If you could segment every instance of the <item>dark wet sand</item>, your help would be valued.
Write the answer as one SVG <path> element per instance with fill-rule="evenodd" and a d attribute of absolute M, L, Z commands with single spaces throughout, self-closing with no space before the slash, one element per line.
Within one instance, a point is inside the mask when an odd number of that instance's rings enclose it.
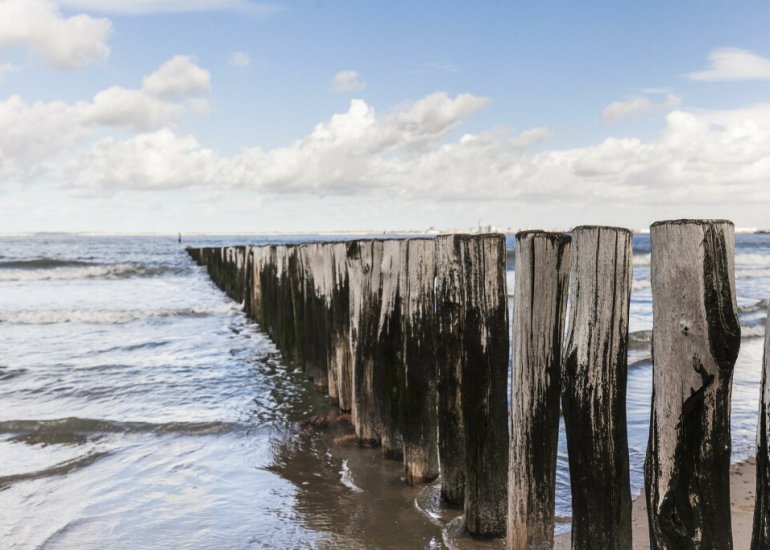
<path fill-rule="evenodd" d="M 755 474 L 756 470 L 755 461 L 752 459 L 732 467 L 731 475 L 732 525 L 734 546 L 735 550 L 748 550 L 750 545 L 756 485 Z M 633 531 L 634 549 L 650 549 L 646 505 L 642 494 L 641 495 L 635 499 L 633 506 Z M 555 549 L 570 549 L 570 534 L 565 534 L 556 537 Z"/>

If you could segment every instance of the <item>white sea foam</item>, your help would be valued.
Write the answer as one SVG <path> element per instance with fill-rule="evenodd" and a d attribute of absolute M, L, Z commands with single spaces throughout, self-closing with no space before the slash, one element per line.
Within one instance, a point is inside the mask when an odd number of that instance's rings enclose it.
<path fill-rule="evenodd" d="M 0 282 L 9 282 L 14 281 L 29 282 L 55 280 L 102 279 L 120 279 L 134 277 L 147 277 L 156 276 L 171 271 L 166 268 L 155 268 L 129 263 L 102 265 L 95 264 L 91 265 L 63 266 L 46 269 L 8 268 L 0 269 Z"/>
<path fill-rule="evenodd" d="M 198 307 L 174 309 L 168 308 L 152 310 L 134 309 L 103 310 L 87 309 L 20 310 L 0 312 L 0 323 L 26 325 L 42 325 L 62 323 L 101 324 L 122 324 L 143 319 L 154 318 L 179 317 L 203 317 L 211 315 L 230 313 L 232 309 L 228 303 L 219 307 L 207 308 Z"/>

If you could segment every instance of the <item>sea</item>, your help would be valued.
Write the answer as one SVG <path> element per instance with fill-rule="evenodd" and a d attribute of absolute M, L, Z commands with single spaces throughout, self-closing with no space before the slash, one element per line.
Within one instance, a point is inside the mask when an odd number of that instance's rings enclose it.
<path fill-rule="evenodd" d="M 436 483 L 421 487 L 406 486 L 399 463 L 382 459 L 378 449 L 359 448 L 347 442 L 348 424 L 333 421 L 321 429 L 306 421 L 330 409 L 325 397 L 315 392 L 299 366 L 286 363 L 269 338 L 188 259 L 184 247 L 312 240 L 320 237 L 268 238 L 245 236 L 178 238 L 36 234 L 0 237 L 0 548 L 13 549 L 436 548 L 499 548 L 500 543 L 471 541 L 463 533 L 460 511 L 442 508 Z M 736 235 L 736 282 L 742 341 L 734 376 L 732 407 L 732 460 L 737 463 L 754 455 L 764 328 L 770 296 L 770 234 Z M 633 237 L 634 258 L 627 402 L 632 489 L 635 495 L 642 490 L 651 396 L 650 338 L 652 321 L 649 235 L 639 234 Z M 570 498 L 566 440 L 561 426 L 557 484 L 557 533 L 570 530 Z M 509 293 L 515 277 L 512 262 L 508 271 Z"/>

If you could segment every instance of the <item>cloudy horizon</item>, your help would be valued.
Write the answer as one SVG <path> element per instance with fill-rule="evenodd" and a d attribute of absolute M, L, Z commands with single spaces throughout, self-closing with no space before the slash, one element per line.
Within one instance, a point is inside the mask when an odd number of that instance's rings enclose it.
<path fill-rule="evenodd" d="M 0 233 L 34 231 L 259 233 L 343 230 L 411 230 L 473 227 L 480 222 L 502 228 L 563 228 L 583 224 L 610 224 L 640 229 L 659 219 L 691 217 L 729 218 L 739 227 L 770 228 L 763 207 L 770 197 L 770 51 L 764 43 L 762 22 L 770 7 L 750 2 L 740 7 L 717 3 L 708 13 L 655 3 L 625 9 L 605 4 L 594 13 L 562 2 L 544 7 L 526 2 L 483 6 L 393 3 L 389 7 L 220 0 L 141 0 L 0 0 Z"/>

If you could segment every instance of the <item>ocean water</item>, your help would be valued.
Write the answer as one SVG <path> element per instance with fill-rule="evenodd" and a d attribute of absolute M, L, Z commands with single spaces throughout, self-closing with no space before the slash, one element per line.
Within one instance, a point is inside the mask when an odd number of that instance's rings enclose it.
<path fill-rule="evenodd" d="M 352 447 L 343 437 L 351 432 L 346 422 L 333 422 L 324 429 L 309 428 L 304 421 L 328 410 L 324 397 L 315 393 L 299 368 L 285 363 L 273 345 L 185 254 L 183 245 L 199 246 L 264 242 L 252 237 L 197 238 L 182 243 L 167 237 L 87 237 L 67 235 L 0 237 L 0 548 L 396 548 L 497 547 L 494 543 L 475 543 L 462 536 L 457 512 L 440 508 L 436 485 L 414 488 L 402 484 L 400 464 L 382 459 L 378 450 Z M 753 455 L 764 324 L 770 292 L 770 235 L 738 235 L 736 253 L 736 282 L 743 338 L 733 386 L 733 461 Z M 648 236 L 634 236 L 634 287 L 631 308 L 628 396 L 629 439 L 633 490 L 640 492 L 648 426 L 651 385 L 650 349 L 651 307 Z M 560 440 L 557 510 L 560 532 L 569 526 L 569 481 L 563 429 Z"/>

